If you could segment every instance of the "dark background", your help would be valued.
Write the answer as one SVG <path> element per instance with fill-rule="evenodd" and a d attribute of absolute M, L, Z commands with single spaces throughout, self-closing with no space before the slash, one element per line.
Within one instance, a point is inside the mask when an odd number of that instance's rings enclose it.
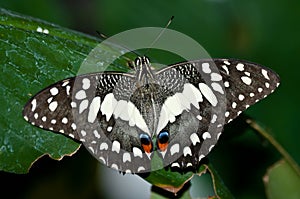
<path fill-rule="evenodd" d="M 163 27 L 172 15 L 176 16 L 169 28 L 179 31 L 195 39 L 207 50 L 211 57 L 220 58 L 233 58 L 244 59 L 270 67 L 281 76 L 281 85 L 275 93 L 249 109 L 246 113 L 265 125 L 273 135 L 293 157 L 300 164 L 299 101 L 299 76 L 300 68 L 299 64 L 300 46 L 300 2 L 296 0 L 285 1 L 257 0 L 248 1 L 244 0 L 213 0 L 167 1 L 155 0 L 149 1 L 125 0 L 53 0 L 49 1 L 31 0 L 0 0 L 0 6 L 7 9 L 38 18 L 89 34 L 97 36 L 96 30 L 108 36 L 133 28 L 154 26 Z M 265 197 L 262 185 L 262 177 L 268 168 L 278 157 L 274 151 L 263 143 L 251 131 L 241 136 L 234 137 L 219 144 L 212 156 L 212 161 L 229 188 L 237 198 Z M 43 158 L 32 172 L 56 172 L 52 167 L 49 171 L 42 167 L 52 165 L 60 169 L 59 164 L 66 164 L 72 168 L 72 164 L 83 165 L 88 162 L 94 165 L 94 161 L 83 151 L 82 161 L 71 158 L 65 158 L 59 163 Z M 7 188 L 16 185 L 24 191 L 30 185 L 32 190 L 40 190 L 42 186 L 31 187 L 37 184 L 30 184 L 30 177 L 24 176 L 5 174 L 10 179 L 17 179 L 19 183 L 14 182 L 6 183 Z M 86 174 L 79 174 L 66 184 L 60 181 L 63 187 L 68 183 L 75 183 L 80 187 L 81 176 Z M 89 194 L 81 196 L 75 194 L 72 198 L 95 197 L 97 195 Z M 174 63 L 170 59 L 169 64 Z M 93 188 L 87 192 L 93 192 Z M 75 193 L 79 191 L 75 189 Z"/>

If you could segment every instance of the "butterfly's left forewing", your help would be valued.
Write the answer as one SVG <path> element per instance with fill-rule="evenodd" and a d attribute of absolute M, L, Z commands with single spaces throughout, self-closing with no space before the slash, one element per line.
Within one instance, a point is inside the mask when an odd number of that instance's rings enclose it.
<path fill-rule="evenodd" d="M 139 111 L 135 107 L 129 99 L 136 88 L 134 77 L 128 74 L 118 73 L 93 73 L 63 80 L 56 83 L 48 87 L 37 94 L 26 104 L 23 110 L 23 115 L 26 120 L 32 124 L 41 128 L 64 134 L 70 137 L 82 142 L 89 151 L 100 161 L 106 165 L 120 171 L 127 172 L 142 172 L 150 169 L 150 158 L 142 152 L 139 134 L 144 130 L 145 126 L 140 123 Z M 128 116 L 132 113 L 136 114 L 135 117 Z M 133 108 L 128 111 L 128 107 Z M 134 122 L 130 118 L 135 118 Z"/>

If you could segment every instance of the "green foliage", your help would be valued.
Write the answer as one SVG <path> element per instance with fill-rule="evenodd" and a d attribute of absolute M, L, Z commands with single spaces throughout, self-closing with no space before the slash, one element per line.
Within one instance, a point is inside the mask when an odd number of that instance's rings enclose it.
<path fill-rule="evenodd" d="M 296 199 L 300 198 L 300 178 L 290 164 L 288 164 L 285 160 L 281 160 L 277 162 L 270 168 L 269 169 L 267 173 L 264 177 L 264 181 L 266 188 L 266 192 L 269 199 L 279 199 L 283 198 Z"/>
<path fill-rule="evenodd" d="M 0 100 L 0 104 L 2 112 L 0 119 L 0 163 L 0 169 L 4 171 L 18 173 L 26 173 L 34 161 L 38 158 L 46 154 L 56 159 L 60 159 L 65 155 L 72 155 L 78 148 L 80 144 L 63 136 L 41 130 L 28 124 L 22 117 L 22 108 L 31 96 L 43 88 L 57 81 L 67 77 L 75 75 L 82 61 L 88 54 L 99 42 L 99 40 L 86 35 L 63 28 L 43 21 L 20 15 L 1 9 L 0 14 L 0 63 L 1 67 L 0 86 L 0 91 L 3 97 Z M 114 50 L 104 45 L 107 55 L 103 55 L 103 62 L 107 61 L 104 57 L 109 56 L 109 52 L 113 53 Z M 38 29 L 43 30 L 47 30 L 48 34 L 37 32 Z"/>

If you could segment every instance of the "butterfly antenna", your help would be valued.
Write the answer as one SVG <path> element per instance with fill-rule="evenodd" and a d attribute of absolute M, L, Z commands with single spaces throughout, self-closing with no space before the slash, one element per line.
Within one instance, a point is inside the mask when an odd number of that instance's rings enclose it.
<path fill-rule="evenodd" d="M 165 27 L 161 31 L 154 41 L 149 45 L 148 49 L 145 54 L 149 53 L 150 50 L 159 39 L 163 34 L 168 27 L 171 23 L 174 18 L 174 16 L 172 16 L 169 20 Z"/>

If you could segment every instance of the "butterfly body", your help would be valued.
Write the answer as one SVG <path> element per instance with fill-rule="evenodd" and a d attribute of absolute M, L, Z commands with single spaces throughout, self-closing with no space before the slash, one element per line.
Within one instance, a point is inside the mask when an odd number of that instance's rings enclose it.
<path fill-rule="evenodd" d="M 152 70 L 148 57 L 139 57 L 136 61 L 136 72 L 133 74 L 113 72 L 93 73 L 62 80 L 46 88 L 32 98 L 25 106 L 23 112 L 24 118 L 36 126 L 66 135 L 82 142 L 91 153 L 100 161 L 110 167 L 120 171 L 134 173 L 149 172 L 151 168 L 151 160 L 154 153 L 158 153 L 162 159 L 164 165 L 183 169 L 189 167 L 197 167 L 202 158 L 208 154 L 217 142 L 224 126 L 251 105 L 270 94 L 279 84 L 279 76 L 269 69 L 259 65 L 244 61 L 221 59 L 192 61 L 175 64 L 159 70 Z"/>

